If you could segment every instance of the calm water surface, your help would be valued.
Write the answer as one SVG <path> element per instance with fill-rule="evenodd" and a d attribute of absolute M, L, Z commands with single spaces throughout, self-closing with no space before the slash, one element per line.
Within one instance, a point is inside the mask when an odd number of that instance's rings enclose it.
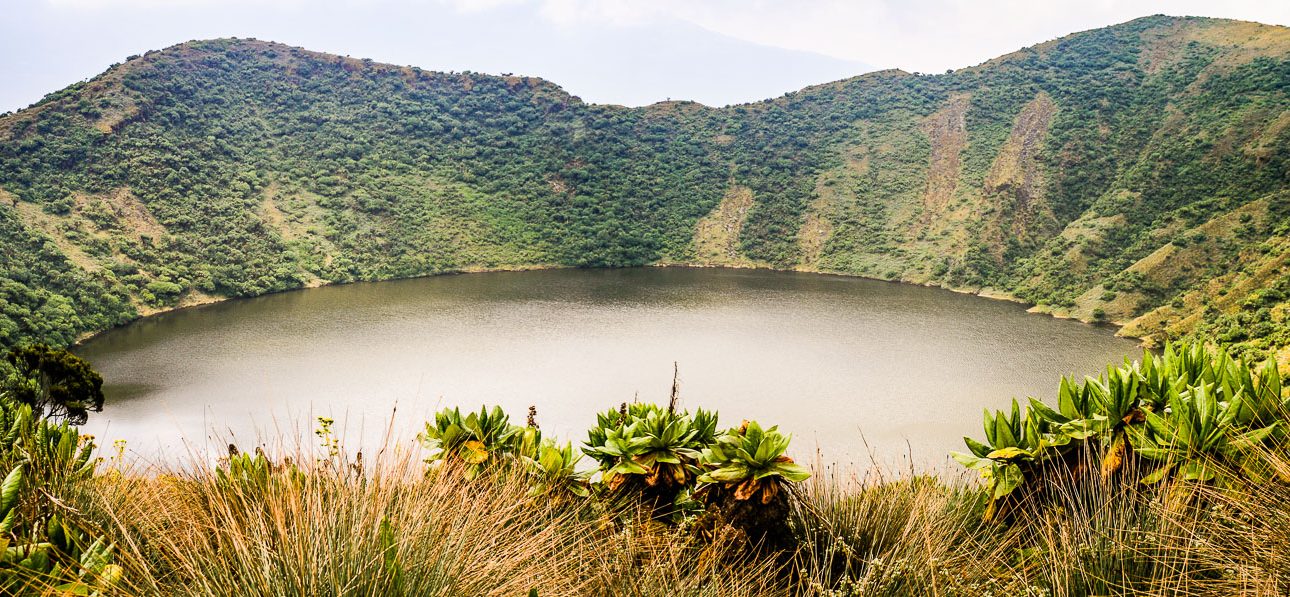
<path fill-rule="evenodd" d="M 536 405 L 543 431 L 581 442 L 597 411 L 634 399 L 666 402 L 674 361 L 679 363 L 683 406 L 719 409 L 724 426 L 752 418 L 793 432 L 796 458 L 868 464 L 871 453 L 884 462 L 942 463 L 948 450 L 961 449 L 961 435 L 979 436 L 982 407 L 1002 407 L 1013 397 L 1053 398 L 1061 374 L 1091 374 L 1138 352 L 1133 341 L 1113 337 L 1112 330 L 1026 313 L 1020 305 L 927 288 L 851 278 L 748 270 L 646 268 L 615 270 L 563 270 L 462 275 L 321 288 L 224 303 L 160 315 L 99 336 L 78 350 L 104 375 L 108 405 L 87 425 L 104 446 L 123 438 L 140 457 L 171 459 L 234 440 L 245 446 L 270 438 L 308 436 L 314 416 L 334 417 L 349 448 L 376 446 L 388 431 L 407 441 L 439 407 L 502 404 L 520 424 L 529 405 Z"/>

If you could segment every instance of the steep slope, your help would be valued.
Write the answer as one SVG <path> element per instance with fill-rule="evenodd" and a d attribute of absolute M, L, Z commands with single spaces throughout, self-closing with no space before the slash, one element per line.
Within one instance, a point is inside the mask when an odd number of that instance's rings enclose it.
<path fill-rule="evenodd" d="M 544 80 L 463 73 L 435 73 L 239 39 L 192 42 L 135 58 L 0 121 L 0 345 L 36 338 L 63 343 L 151 311 L 191 303 L 333 282 L 534 266 L 619 266 L 662 262 L 776 267 L 864 275 L 1014 296 L 1057 314 L 1129 323 L 1127 332 L 1156 339 L 1205 330 L 1253 351 L 1273 351 L 1290 343 L 1286 309 L 1290 170 L 1290 29 L 1236 21 L 1150 17 L 1049 42 L 971 68 L 935 76 L 886 71 L 810 88 L 777 99 L 720 109 L 673 101 L 637 109 L 586 104 Z"/>

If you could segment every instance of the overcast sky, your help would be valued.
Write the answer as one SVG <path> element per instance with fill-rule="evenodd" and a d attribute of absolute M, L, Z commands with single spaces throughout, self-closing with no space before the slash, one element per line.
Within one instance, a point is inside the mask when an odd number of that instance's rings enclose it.
<path fill-rule="evenodd" d="M 588 101 L 640 105 L 667 99 L 693 99 L 713 106 L 751 101 L 884 67 L 932 73 L 976 64 L 1003 53 L 1070 33 L 1159 13 L 1227 17 L 1290 26 L 1290 0 L 648 0 L 4 0 L 0 18 L 0 112 L 19 109 L 64 86 L 95 75 L 129 55 L 193 39 L 236 36 L 273 40 L 317 50 L 439 70 L 463 70 L 543 76 Z"/>

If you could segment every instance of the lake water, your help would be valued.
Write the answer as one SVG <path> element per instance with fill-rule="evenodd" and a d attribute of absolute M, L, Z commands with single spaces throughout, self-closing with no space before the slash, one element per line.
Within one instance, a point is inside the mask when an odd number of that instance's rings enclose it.
<path fill-rule="evenodd" d="M 1030 395 L 1052 401 L 1062 374 L 1095 374 L 1108 364 L 1139 355 L 1134 341 L 1114 337 L 1112 329 L 1026 313 L 1021 305 L 928 288 L 854 278 L 754 270 L 642 268 L 613 270 L 561 270 L 460 275 L 327 287 L 228 302 L 154 316 L 96 337 L 77 350 L 104 375 L 107 404 L 86 426 L 106 446 L 122 438 L 139 458 L 175 459 L 235 440 L 245 449 L 255 442 L 309 436 L 315 416 L 333 417 L 349 450 L 378 445 L 387 432 L 405 442 L 443 405 L 477 409 L 483 403 L 502 405 L 522 425 L 528 405 L 536 405 L 542 430 L 579 443 L 598 412 L 633 399 L 666 402 L 675 361 L 679 364 L 682 407 L 719 409 L 723 428 L 751 418 L 793 432 L 792 454 L 800 460 L 869 464 L 871 456 L 886 463 L 942 464 L 947 451 L 962 449 L 961 435 L 981 436 L 981 412 Z"/>

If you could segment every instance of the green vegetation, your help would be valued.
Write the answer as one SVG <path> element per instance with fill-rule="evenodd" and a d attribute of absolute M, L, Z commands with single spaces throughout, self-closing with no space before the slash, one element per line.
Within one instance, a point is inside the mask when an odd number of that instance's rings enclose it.
<path fill-rule="evenodd" d="M 986 417 L 987 443 L 967 440 L 972 453 L 958 458 L 988 476 L 984 486 L 945 474 L 809 470 L 789 459 L 789 437 L 752 421 L 717 432 L 717 414 L 637 403 L 600 413 L 582 448 L 597 464 L 593 472 L 581 467 L 571 445 L 541 436 L 533 409 L 523 427 L 498 408 L 441 411 L 416 443 L 386 445 L 371 458 L 349 453 L 334 437 L 331 420 L 319 418 L 316 443 L 286 454 L 244 453 L 231 446 L 225 459 L 137 467 L 125 460 L 123 444 L 106 464 L 92 457 L 92 443 L 65 424 L 54 424 L 0 389 L 0 522 L 0 581 L 6 594 L 158 595 L 187 594 L 450 595 L 922 595 L 1044 595 L 1057 596 L 1196 594 L 1283 595 L 1290 587 L 1290 398 L 1272 360 L 1259 365 L 1195 344 L 1175 346 L 1084 380 L 1062 379 L 1056 409 L 1037 401 Z"/>
<path fill-rule="evenodd" d="M 703 262 L 716 244 L 723 262 L 834 272 L 1010 294 L 1059 314 L 1128 324 L 1126 332 L 1159 341 L 1201 333 L 1237 345 L 1237 352 L 1255 357 L 1282 352 L 1290 335 L 1285 296 L 1290 243 L 1289 169 L 1290 29 L 1244 22 L 1156 16 L 1047 42 L 974 67 L 934 76 L 885 71 L 809 88 L 771 100 L 717 109 L 679 101 L 638 108 L 589 105 L 540 79 L 422 71 L 242 39 L 191 42 L 131 59 L 0 120 L 0 346 L 40 340 L 55 346 L 165 308 L 320 284 L 466 271 L 548 266 L 581 267 Z M 720 234 L 702 239 L 705 220 Z"/>
<path fill-rule="evenodd" d="M 479 413 L 470 413 L 464 419 L 458 409 L 445 410 L 437 414 L 433 425 L 428 423 L 420 438 L 429 451 L 428 463 L 442 461 L 461 466 L 467 478 L 472 479 L 481 472 L 496 466 L 502 460 L 525 452 L 522 448 L 523 429 L 510 424 L 508 416 L 495 406 L 491 411 L 483 407 Z"/>
<path fill-rule="evenodd" d="M 1126 332 L 1161 341 L 1192 336 L 1232 347 L 1229 354 L 1200 343 L 1172 346 L 1086 380 L 1062 379 L 1056 407 L 1034 401 L 985 415 L 984 437 L 955 458 L 984 475 L 984 485 L 915 473 L 850 477 L 793 463 L 785 434 L 752 422 L 720 431 L 716 413 L 634 403 L 600 413 L 580 451 L 541 434 L 534 415 L 521 427 L 499 409 L 441 411 L 413 446 L 351 456 L 320 418 L 316 444 L 286 455 L 231 450 L 221 462 L 135 469 L 119 455 L 106 465 L 93 458 L 91 442 L 70 426 L 102 407 L 101 381 L 83 361 L 46 345 L 14 348 L 0 378 L 0 592 L 93 594 L 538 595 L 626 594 L 1003 595 L 1290 594 L 1290 404 L 1275 359 L 1290 359 L 1290 111 L 1290 29 L 1232 21 L 1151 17 L 1050 41 L 969 69 L 933 76 L 887 71 L 802 90 L 773 100 L 718 109 L 677 101 L 639 108 L 588 105 L 539 79 L 422 71 L 239 39 L 192 42 L 137 57 L 0 120 L 0 347 L 38 341 L 57 346 L 160 309 L 314 285 L 466 271 L 548 266 L 592 267 L 697 262 L 715 255 L 728 262 L 852 274 L 1011 294 L 1054 313 L 1126 323 Z"/>
<path fill-rule="evenodd" d="M 112 563 L 114 549 L 67 500 L 76 501 L 92 491 L 98 461 L 92 458 L 93 442 L 65 423 L 56 424 L 39 416 L 30 406 L 13 402 L 10 390 L 0 391 L 0 469 L 6 473 L 0 485 L 0 590 L 6 594 L 25 594 L 31 586 L 46 586 L 64 594 L 96 595 L 113 588 L 121 578 L 122 568 Z"/>
<path fill-rule="evenodd" d="M 510 424 L 508 416 L 496 405 L 491 410 L 484 407 L 477 413 L 471 413 L 463 418 L 458 408 L 446 409 L 437 414 L 434 424 L 427 423 L 424 432 L 417 438 L 429 454 L 425 462 L 431 466 L 449 470 L 453 474 L 460 472 L 466 480 L 473 480 L 481 474 L 519 469 L 525 471 L 531 486 L 530 495 L 551 499 L 585 498 L 590 494 L 588 481 L 590 473 L 579 469 L 580 455 L 574 452 L 571 443 L 558 444 L 553 438 L 543 438 L 535 420 L 536 408 L 530 407 L 528 424 L 523 427 Z"/>
<path fill-rule="evenodd" d="M 623 404 L 619 409 L 597 414 L 597 425 L 590 430 L 584 452 L 598 463 L 606 489 L 614 497 L 639 499 L 657 516 L 670 516 L 675 506 L 693 486 L 699 471 L 699 460 L 703 449 L 713 443 L 717 424 L 717 415 L 699 409 L 692 417 L 685 411 L 678 411 L 673 403 L 667 408 L 645 403 Z"/>
<path fill-rule="evenodd" d="M 1125 481 L 1157 486 L 1171 480 L 1210 482 L 1227 489 L 1271 482 L 1290 483 L 1290 474 L 1270 468 L 1263 456 L 1270 450 L 1290 448 L 1290 398 L 1286 397 L 1275 362 L 1269 360 L 1258 372 L 1225 352 L 1213 354 L 1199 344 L 1167 347 L 1161 357 L 1146 353 L 1141 361 L 1109 368 L 1104 376 L 1079 382 L 1063 378 L 1055 410 L 1032 398 L 1024 413 L 1014 399 L 1011 412 L 985 413 L 986 444 L 965 437 L 970 453 L 954 453 L 955 459 L 969 468 L 980 470 L 988 482 L 990 497 L 986 517 L 1007 516 L 1050 498 L 1042 492 L 1054 484 L 1043 477 L 1069 478 L 1098 473 L 1101 479 L 1131 477 Z M 1091 471 L 1085 468 L 1091 462 L 1100 464 Z"/>
<path fill-rule="evenodd" d="M 102 410 L 105 397 L 102 391 L 102 378 L 86 361 L 64 350 L 41 345 L 14 347 L 8 351 L 0 368 L 0 390 L 17 402 L 31 407 L 36 416 L 64 420 L 73 425 L 85 424 L 90 411 L 98 412 Z"/>
<path fill-rule="evenodd" d="M 727 431 L 703 450 L 701 461 L 704 472 L 697 480 L 702 484 L 699 493 L 709 510 L 708 520 L 700 521 L 710 529 L 730 528 L 742 534 L 746 541 L 781 549 L 791 548 L 795 543 L 789 523 L 792 505 L 789 492 L 792 484 L 804 481 L 811 475 L 806 468 L 795 463 L 787 454 L 790 439 L 773 427 L 764 430 L 754 421 L 746 421 L 738 428 Z"/>
<path fill-rule="evenodd" d="M 44 345 L 10 349 L 0 371 L 0 592 L 91 595 L 252 594 L 363 595 L 937 595 L 1290 594 L 1290 401 L 1275 358 L 1290 359 L 1290 111 L 1290 29 L 1231 21 L 1152 17 L 1047 42 L 966 70 L 931 76 L 885 71 L 803 90 L 774 100 L 717 109 L 678 101 L 640 108 L 588 105 L 539 79 L 421 71 L 239 39 L 192 42 L 137 57 L 0 120 L 0 346 L 71 344 L 82 335 L 176 306 L 322 284 L 467 271 L 550 266 L 595 267 L 709 260 L 861 275 L 1010 294 L 1054 313 L 1127 324 L 1126 332 L 1159 341 L 1192 336 L 1210 341 L 1175 345 L 1082 381 L 1062 379 L 1055 407 L 1035 400 L 985 415 L 984 438 L 954 457 L 986 481 L 874 470 L 861 478 L 792 462 L 788 436 L 752 421 L 720 430 L 716 413 L 634 402 L 600 413 L 581 447 L 542 435 L 533 412 L 522 426 L 498 408 L 438 413 L 414 444 L 352 456 L 320 418 L 316 444 L 285 455 L 230 450 L 220 461 L 146 466 L 94 458 L 92 441 L 71 427 L 102 407 L 101 379 L 80 358 Z"/>

